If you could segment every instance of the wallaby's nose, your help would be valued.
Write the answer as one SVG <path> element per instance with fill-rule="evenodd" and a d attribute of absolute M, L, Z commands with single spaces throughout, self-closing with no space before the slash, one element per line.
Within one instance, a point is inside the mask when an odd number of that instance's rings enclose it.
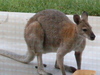
<path fill-rule="evenodd" d="M 95 37 L 94 33 L 92 33 L 90 38 L 92 39 L 90 40 L 94 40 L 96 36 Z"/>

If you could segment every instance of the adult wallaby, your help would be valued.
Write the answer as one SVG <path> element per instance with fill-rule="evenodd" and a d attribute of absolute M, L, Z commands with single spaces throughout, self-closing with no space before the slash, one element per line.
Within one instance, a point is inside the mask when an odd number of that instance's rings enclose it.
<path fill-rule="evenodd" d="M 85 47 L 86 43 L 86 38 L 91 39 L 89 40 L 94 40 L 95 38 L 95 36 L 93 32 L 92 33 L 92 29 L 88 22 L 88 16 L 87 12 L 83 12 L 81 16 L 81 19 L 79 15 L 74 15 L 73 17 L 75 24 L 63 13 L 57 10 L 51 9 L 47 9 L 49 10 L 44 10 L 36 14 L 31 18 L 29 20 L 25 28 L 24 36 L 28 49 L 27 54 L 24 56 L 18 55 L 14 53 L 3 50 L 0 50 L 0 54 L 7 57 L 11 58 L 20 62 L 27 63 L 28 63 L 33 60 L 34 57 L 37 56 L 38 69 L 38 73 L 41 75 L 52 75 L 52 74 L 45 71 L 44 71 L 43 67 L 42 58 L 42 54 L 46 53 L 55 52 L 57 53 L 57 59 L 55 64 L 55 68 L 61 69 L 62 75 L 66 75 L 65 70 L 72 72 L 74 72 L 76 69 L 73 67 L 68 66 L 63 64 L 63 59 L 65 55 L 69 52 L 73 50 L 75 51 L 75 55 L 77 63 L 78 70 L 79 69 L 81 69 L 81 59 L 82 53 Z"/>

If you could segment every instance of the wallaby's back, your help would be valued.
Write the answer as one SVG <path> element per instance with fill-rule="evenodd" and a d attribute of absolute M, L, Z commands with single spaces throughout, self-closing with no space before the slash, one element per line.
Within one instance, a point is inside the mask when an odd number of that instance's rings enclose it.
<path fill-rule="evenodd" d="M 72 25 L 74 25 L 65 14 L 57 10 L 51 9 L 47 9 L 49 10 L 44 10 L 40 12 L 39 12 L 31 18 L 27 24 L 27 26 L 26 27 L 30 25 L 32 23 L 36 21 L 38 21 L 42 27 L 44 32 L 44 45 L 47 45 L 45 46 L 50 45 L 55 46 L 59 46 L 59 45 L 61 41 L 62 38 L 63 40 L 63 38 L 68 36 L 68 38 L 71 34 L 72 33 L 73 35 L 73 32 L 69 32 L 72 31 L 74 31 L 72 30 L 76 27 Z M 61 34 L 62 33 L 64 34 Z"/>

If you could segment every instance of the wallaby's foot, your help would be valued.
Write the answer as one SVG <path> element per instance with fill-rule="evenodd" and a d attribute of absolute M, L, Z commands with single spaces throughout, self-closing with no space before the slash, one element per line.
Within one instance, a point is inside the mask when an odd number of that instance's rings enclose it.
<path fill-rule="evenodd" d="M 69 72 L 74 73 L 77 69 L 71 66 L 63 65 L 65 66 L 65 70 Z M 55 67 L 56 69 L 60 69 L 56 64 Z"/>
<path fill-rule="evenodd" d="M 42 65 L 45 67 L 47 67 L 47 65 L 45 64 Z M 39 66 L 35 66 L 36 70 L 38 67 Z"/>
<path fill-rule="evenodd" d="M 44 70 L 38 70 L 39 75 L 53 75 L 53 74 L 45 72 Z"/>

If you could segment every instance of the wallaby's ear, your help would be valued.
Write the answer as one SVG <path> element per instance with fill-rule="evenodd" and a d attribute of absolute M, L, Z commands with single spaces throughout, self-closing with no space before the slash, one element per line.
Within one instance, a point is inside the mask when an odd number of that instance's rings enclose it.
<path fill-rule="evenodd" d="M 80 16 L 78 15 L 74 15 L 73 18 L 75 23 L 78 25 L 80 21 Z"/>
<path fill-rule="evenodd" d="M 88 13 L 85 11 L 84 11 L 81 16 L 81 18 L 85 20 L 86 21 L 88 21 Z"/>

